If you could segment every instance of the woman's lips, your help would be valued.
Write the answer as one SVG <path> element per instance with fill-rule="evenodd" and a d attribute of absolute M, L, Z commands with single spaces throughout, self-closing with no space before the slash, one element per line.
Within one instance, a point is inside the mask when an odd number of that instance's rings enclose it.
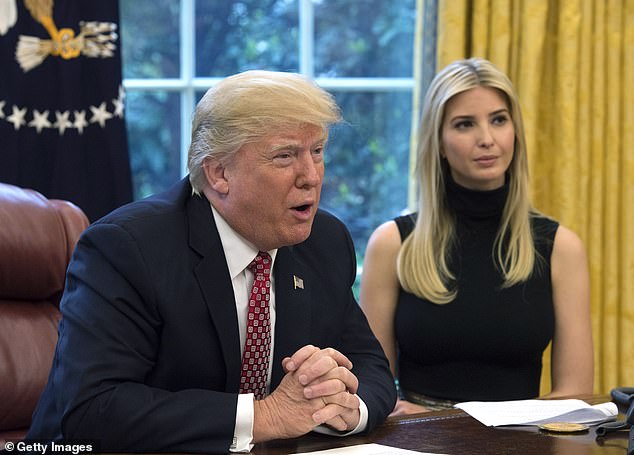
<path fill-rule="evenodd" d="M 483 166 L 491 166 L 495 164 L 498 158 L 497 156 L 489 155 L 485 156 L 483 156 L 476 159 L 475 161 L 479 164 Z"/>

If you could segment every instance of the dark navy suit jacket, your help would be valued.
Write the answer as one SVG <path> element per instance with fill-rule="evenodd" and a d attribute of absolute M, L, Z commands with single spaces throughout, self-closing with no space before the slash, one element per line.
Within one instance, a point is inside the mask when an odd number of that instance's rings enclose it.
<path fill-rule="evenodd" d="M 61 309 L 63 317 L 59 329 L 59 339 L 48 383 L 37 407 L 27 439 L 96 440 L 101 451 L 227 452 L 233 438 L 241 361 L 235 300 L 226 261 L 208 200 L 194 195 L 186 178 L 167 192 L 124 206 L 90 226 L 81 237 L 70 264 Z M 280 248 L 275 261 L 276 325 L 271 389 L 277 387 L 283 375 L 281 360 L 306 344 L 337 349 L 349 357 L 360 383 L 358 393 L 369 410 L 368 431 L 383 420 L 394 407 L 395 391 L 387 361 L 351 292 L 356 266 L 352 241 L 342 222 L 322 211 L 317 212 L 310 237 L 298 246 Z M 294 286 L 294 277 L 303 279 L 303 289 Z"/>

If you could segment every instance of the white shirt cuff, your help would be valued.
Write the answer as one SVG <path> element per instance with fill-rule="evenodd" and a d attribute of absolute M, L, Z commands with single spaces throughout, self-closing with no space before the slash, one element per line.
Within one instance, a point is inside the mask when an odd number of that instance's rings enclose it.
<path fill-rule="evenodd" d="M 254 410 L 254 395 L 251 393 L 247 394 L 238 394 L 236 417 L 234 431 L 233 442 L 230 447 L 230 452 L 248 453 L 253 448 L 254 444 L 252 444 L 253 436 Z"/>
<path fill-rule="evenodd" d="M 363 431 L 367 428 L 368 412 L 367 406 L 364 402 L 359 396 L 355 394 L 355 395 L 359 400 L 360 404 L 359 408 L 360 414 L 360 418 L 358 423 L 356 427 L 352 430 L 348 432 L 341 432 L 334 430 L 329 427 L 325 425 L 320 425 L 314 428 L 313 431 L 318 433 L 335 436 L 346 436 L 358 433 Z"/>
<path fill-rule="evenodd" d="M 252 444 L 253 434 L 254 406 L 253 408 L 254 394 L 239 394 L 238 396 L 233 441 L 230 447 L 230 452 L 243 453 L 249 453 L 255 444 Z M 345 436 L 354 434 L 364 431 L 367 425 L 368 415 L 367 406 L 359 396 L 355 395 L 359 400 L 360 404 L 359 408 L 360 416 L 358 424 L 353 430 L 343 433 L 332 429 L 324 425 L 317 426 L 312 430 L 318 433 L 336 436 Z"/>

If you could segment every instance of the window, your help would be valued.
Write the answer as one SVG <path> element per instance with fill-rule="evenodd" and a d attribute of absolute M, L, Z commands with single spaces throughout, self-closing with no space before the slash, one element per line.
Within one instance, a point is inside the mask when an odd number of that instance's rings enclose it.
<path fill-rule="evenodd" d="M 319 84 L 333 94 L 342 110 L 346 122 L 333 128 L 326 155 L 326 173 L 320 205 L 343 220 L 352 233 L 360 264 L 369 235 L 376 226 L 400 213 L 407 205 L 409 141 L 413 90 L 412 50 L 416 8 L 415 0 L 390 1 L 380 0 L 244 0 L 240 1 L 166 0 L 120 0 L 124 84 L 127 90 L 127 119 L 135 199 L 164 189 L 185 175 L 192 114 L 196 103 L 207 89 L 223 77 L 249 69 L 263 69 L 300 72 L 316 79 Z"/>

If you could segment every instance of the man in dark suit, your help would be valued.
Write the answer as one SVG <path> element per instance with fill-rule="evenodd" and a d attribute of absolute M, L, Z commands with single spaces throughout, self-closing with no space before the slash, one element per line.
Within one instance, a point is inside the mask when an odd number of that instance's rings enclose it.
<path fill-rule="evenodd" d="M 41 398 L 27 439 L 93 440 L 102 451 L 145 451 L 204 452 L 249 451 L 254 443 L 279 438 L 297 437 L 312 430 L 342 435 L 370 430 L 384 419 L 395 405 L 395 388 L 386 360 L 351 292 L 356 266 L 351 236 L 340 221 L 317 208 L 324 171 L 323 155 L 330 124 L 339 121 L 339 110 L 329 94 L 298 74 L 250 71 L 227 78 L 209 90 L 197 106 L 189 155 L 189 176 L 164 193 L 122 207 L 90 226 L 80 239 L 68 270 L 56 353 L 46 389 Z"/>

